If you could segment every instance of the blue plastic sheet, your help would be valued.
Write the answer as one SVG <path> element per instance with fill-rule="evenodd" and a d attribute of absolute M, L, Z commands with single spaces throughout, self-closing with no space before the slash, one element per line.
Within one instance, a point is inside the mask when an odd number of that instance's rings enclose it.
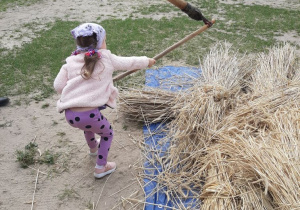
<path fill-rule="evenodd" d="M 176 91 L 180 91 L 184 89 L 186 89 L 190 87 L 190 85 L 189 81 L 190 81 L 197 78 L 201 75 L 202 70 L 198 68 L 184 67 L 183 67 L 166 66 L 158 69 L 150 69 L 146 70 L 146 78 L 145 85 L 149 87 L 153 87 L 165 90 Z"/>
<path fill-rule="evenodd" d="M 155 124 L 145 125 L 143 129 L 145 139 L 146 151 L 150 151 L 146 155 L 147 159 L 144 164 L 146 178 L 144 178 L 144 190 L 146 194 L 146 201 L 145 210 L 156 210 L 178 208 L 175 204 L 177 202 L 167 200 L 166 194 L 164 193 L 167 189 L 161 186 L 157 187 L 157 175 L 163 171 L 163 167 L 157 160 L 156 156 L 163 157 L 167 155 L 166 152 L 170 145 L 170 141 L 166 137 L 166 132 L 165 125 L 161 123 L 153 123 Z M 188 81 L 197 78 L 201 75 L 201 70 L 196 68 L 182 67 L 167 66 L 159 69 L 150 69 L 146 70 L 146 86 L 149 87 L 173 91 L 180 91 L 189 88 L 190 86 Z M 198 205 L 199 202 L 192 199 L 180 200 L 179 203 L 183 202 L 185 207 Z"/>

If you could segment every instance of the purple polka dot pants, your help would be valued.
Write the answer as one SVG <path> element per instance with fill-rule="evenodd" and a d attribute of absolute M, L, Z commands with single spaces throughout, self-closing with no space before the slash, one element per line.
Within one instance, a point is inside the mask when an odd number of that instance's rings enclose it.
<path fill-rule="evenodd" d="M 113 137 L 113 131 L 111 126 L 107 119 L 104 117 L 98 109 L 82 112 L 76 112 L 69 110 L 65 110 L 65 115 L 66 119 L 71 126 L 83 130 L 85 138 L 90 149 L 92 149 L 98 146 L 97 165 L 106 165 L 108 153 L 110 148 Z M 99 146 L 95 137 L 95 133 L 101 136 Z"/>

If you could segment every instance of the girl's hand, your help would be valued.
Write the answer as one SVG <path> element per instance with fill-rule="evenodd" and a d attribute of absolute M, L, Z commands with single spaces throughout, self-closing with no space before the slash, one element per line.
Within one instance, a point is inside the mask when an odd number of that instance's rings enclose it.
<path fill-rule="evenodd" d="M 156 60 L 152 58 L 149 58 L 149 62 L 148 66 L 149 68 L 155 64 L 156 62 Z"/>

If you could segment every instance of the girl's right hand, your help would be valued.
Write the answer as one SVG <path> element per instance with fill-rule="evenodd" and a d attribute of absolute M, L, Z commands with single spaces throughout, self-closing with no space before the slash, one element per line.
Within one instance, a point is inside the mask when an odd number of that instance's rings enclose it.
<path fill-rule="evenodd" d="M 148 66 L 149 68 L 155 64 L 156 62 L 156 60 L 152 58 L 149 58 L 149 62 Z"/>

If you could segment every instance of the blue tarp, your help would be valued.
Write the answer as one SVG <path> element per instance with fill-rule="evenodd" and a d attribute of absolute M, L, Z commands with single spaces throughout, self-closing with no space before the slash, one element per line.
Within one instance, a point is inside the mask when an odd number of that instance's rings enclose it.
<path fill-rule="evenodd" d="M 155 123 L 148 125 L 144 125 L 143 130 L 145 139 L 145 143 L 147 148 L 146 151 L 150 151 L 146 155 L 147 159 L 144 164 L 145 172 L 147 176 L 144 180 L 144 190 L 146 194 L 146 203 L 145 210 L 155 210 L 178 208 L 178 206 L 176 206 L 176 202 L 168 201 L 165 193 L 163 191 L 168 190 L 163 187 L 157 187 L 157 175 L 163 171 L 163 166 L 158 162 L 156 160 L 155 156 L 162 157 L 168 155 L 164 152 L 166 152 L 170 145 L 170 141 L 166 137 L 165 125 L 161 123 Z M 152 69 L 146 70 L 146 86 L 156 88 L 173 91 L 180 91 L 190 87 L 187 83 L 183 83 L 194 78 L 198 78 L 201 74 L 201 70 L 196 68 L 182 67 L 167 66 L 156 70 Z M 193 206 L 198 205 L 198 201 L 190 199 L 181 200 L 185 206 Z"/>
<path fill-rule="evenodd" d="M 145 85 L 148 87 L 153 87 L 166 90 L 175 91 L 180 91 L 180 90 L 189 88 L 191 86 L 187 83 L 193 79 L 198 78 L 201 74 L 202 70 L 198 68 L 184 67 L 183 67 L 166 66 L 158 69 L 150 69 L 146 70 L 146 78 Z"/>

